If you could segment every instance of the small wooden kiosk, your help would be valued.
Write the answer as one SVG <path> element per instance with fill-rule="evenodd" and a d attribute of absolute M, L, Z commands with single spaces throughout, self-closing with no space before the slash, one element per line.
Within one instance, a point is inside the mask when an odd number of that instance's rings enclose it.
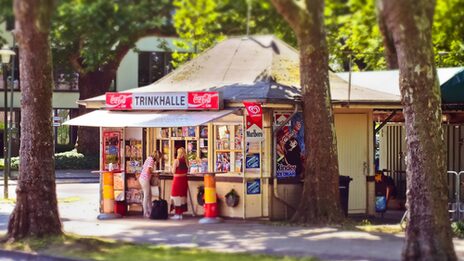
<path fill-rule="evenodd" d="M 298 203 L 302 188 L 303 162 L 305 153 L 299 82 L 299 61 L 298 52 L 273 36 L 259 36 L 242 38 L 231 38 L 220 43 L 153 84 L 119 93 L 112 93 L 78 102 L 88 107 L 98 110 L 71 120 L 66 124 L 101 127 L 101 170 L 106 170 L 110 162 L 123 172 L 115 183 L 115 199 L 125 202 L 129 211 L 136 210 L 141 198 L 136 179 L 136 173 L 140 171 L 144 158 L 154 150 L 163 152 L 163 160 L 158 168 L 161 172 L 161 197 L 169 199 L 172 176 L 170 172 L 176 149 L 180 147 L 186 148 L 190 165 L 189 187 L 193 200 L 193 210 L 198 214 L 202 214 L 201 190 L 204 185 L 202 172 L 221 172 L 216 177 L 216 191 L 219 202 L 219 215 L 224 217 L 285 219 L 290 217 Z M 332 99 L 334 104 L 341 174 L 352 177 L 349 206 L 351 213 L 366 213 L 373 209 L 372 189 L 366 182 L 366 176 L 374 174 L 372 108 L 399 106 L 399 97 L 348 84 L 334 74 L 330 74 Z M 118 150 L 108 148 L 107 132 L 118 136 L 120 146 Z M 238 204 L 226 204 L 226 195 L 238 195 Z"/>

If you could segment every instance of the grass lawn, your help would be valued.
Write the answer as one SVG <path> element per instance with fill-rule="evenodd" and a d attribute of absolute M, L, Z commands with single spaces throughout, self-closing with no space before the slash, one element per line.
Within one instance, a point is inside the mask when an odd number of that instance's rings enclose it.
<path fill-rule="evenodd" d="M 113 261 L 122 260 L 135 260 L 139 261 L 148 260 L 158 260 L 187 261 L 198 260 L 203 261 L 212 260 L 216 261 L 225 260 L 243 261 L 248 260 L 262 260 L 266 261 L 277 260 L 294 261 L 298 260 L 305 261 L 314 261 L 318 259 L 312 258 L 276 257 L 267 255 L 219 253 L 203 250 L 196 248 L 175 248 L 164 246 L 149 244 L 136 244 L 110 240 L 72 235 L 66 235 L 64 236 L 51 237 L 44 239 L 28 239 L 21 242 L 5 243 L 1 245 L 1 249 L 41 253 L 49 255 L 68 257 L 93 260 L 109 260 Z"/>

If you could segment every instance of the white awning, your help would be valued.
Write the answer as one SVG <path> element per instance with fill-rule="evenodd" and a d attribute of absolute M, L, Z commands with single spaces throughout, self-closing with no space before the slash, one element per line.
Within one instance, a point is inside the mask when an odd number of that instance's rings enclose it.
<path fill-rule="evenodd" d="M 236 110 L 204 111 L 163 111 L 151 112 L 129 111 L 119 111 L 97 110 L 72 119 L 65 122 L 64 125 L 84 126 L 93 127 L 169 127 L 198 126 L 210 122 L 223 117 L 234 112 Z"/>

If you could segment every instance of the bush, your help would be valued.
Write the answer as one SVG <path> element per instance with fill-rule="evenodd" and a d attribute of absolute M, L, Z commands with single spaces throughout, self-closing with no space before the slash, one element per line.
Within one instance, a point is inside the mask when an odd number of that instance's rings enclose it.
<path fill-rule="evenodd" d="M 99 169 L 99 156 L 85 156 L 79 153 L 75 149 L 70 151 L 58 153 L 55 154 L 55 169 Z"/>
<path fill-rule="evenodd" d="M 456 222 L 454 222 L 451 224 L 453 235 L 460 238 L 464 238 L 464 222 L 460 221 Z"/>
<path fill-rule="evenodd" d="M 55 169 L 99 169 L 99 156 L 85 156 L 79 153 L 75 149 L 70 151 L 58 153 L 55 154 Z M 13 170 L 17 170 L 19 167 L 19 157 L 11 157 L 11 165 Z"/>

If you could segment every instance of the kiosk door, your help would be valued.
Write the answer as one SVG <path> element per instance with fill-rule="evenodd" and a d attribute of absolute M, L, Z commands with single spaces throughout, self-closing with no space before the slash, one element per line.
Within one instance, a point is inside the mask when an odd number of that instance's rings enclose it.
<path fill-rule="evenodd" d="M 339 163 L 340 175 L 349 176 L 353 179 L 350 184 L 349 193 L 349 200 L 348 209 L 349 213 L 366 213 L 366 202 L 367 192 L 366 177 L 368 171 L 367 167 L 369 163 L 368 151 L 368 141 L 369 137 L 368 132 L 368 114 L 335 114 L 335 124 L 337 139 L 337 143 Z"/>

